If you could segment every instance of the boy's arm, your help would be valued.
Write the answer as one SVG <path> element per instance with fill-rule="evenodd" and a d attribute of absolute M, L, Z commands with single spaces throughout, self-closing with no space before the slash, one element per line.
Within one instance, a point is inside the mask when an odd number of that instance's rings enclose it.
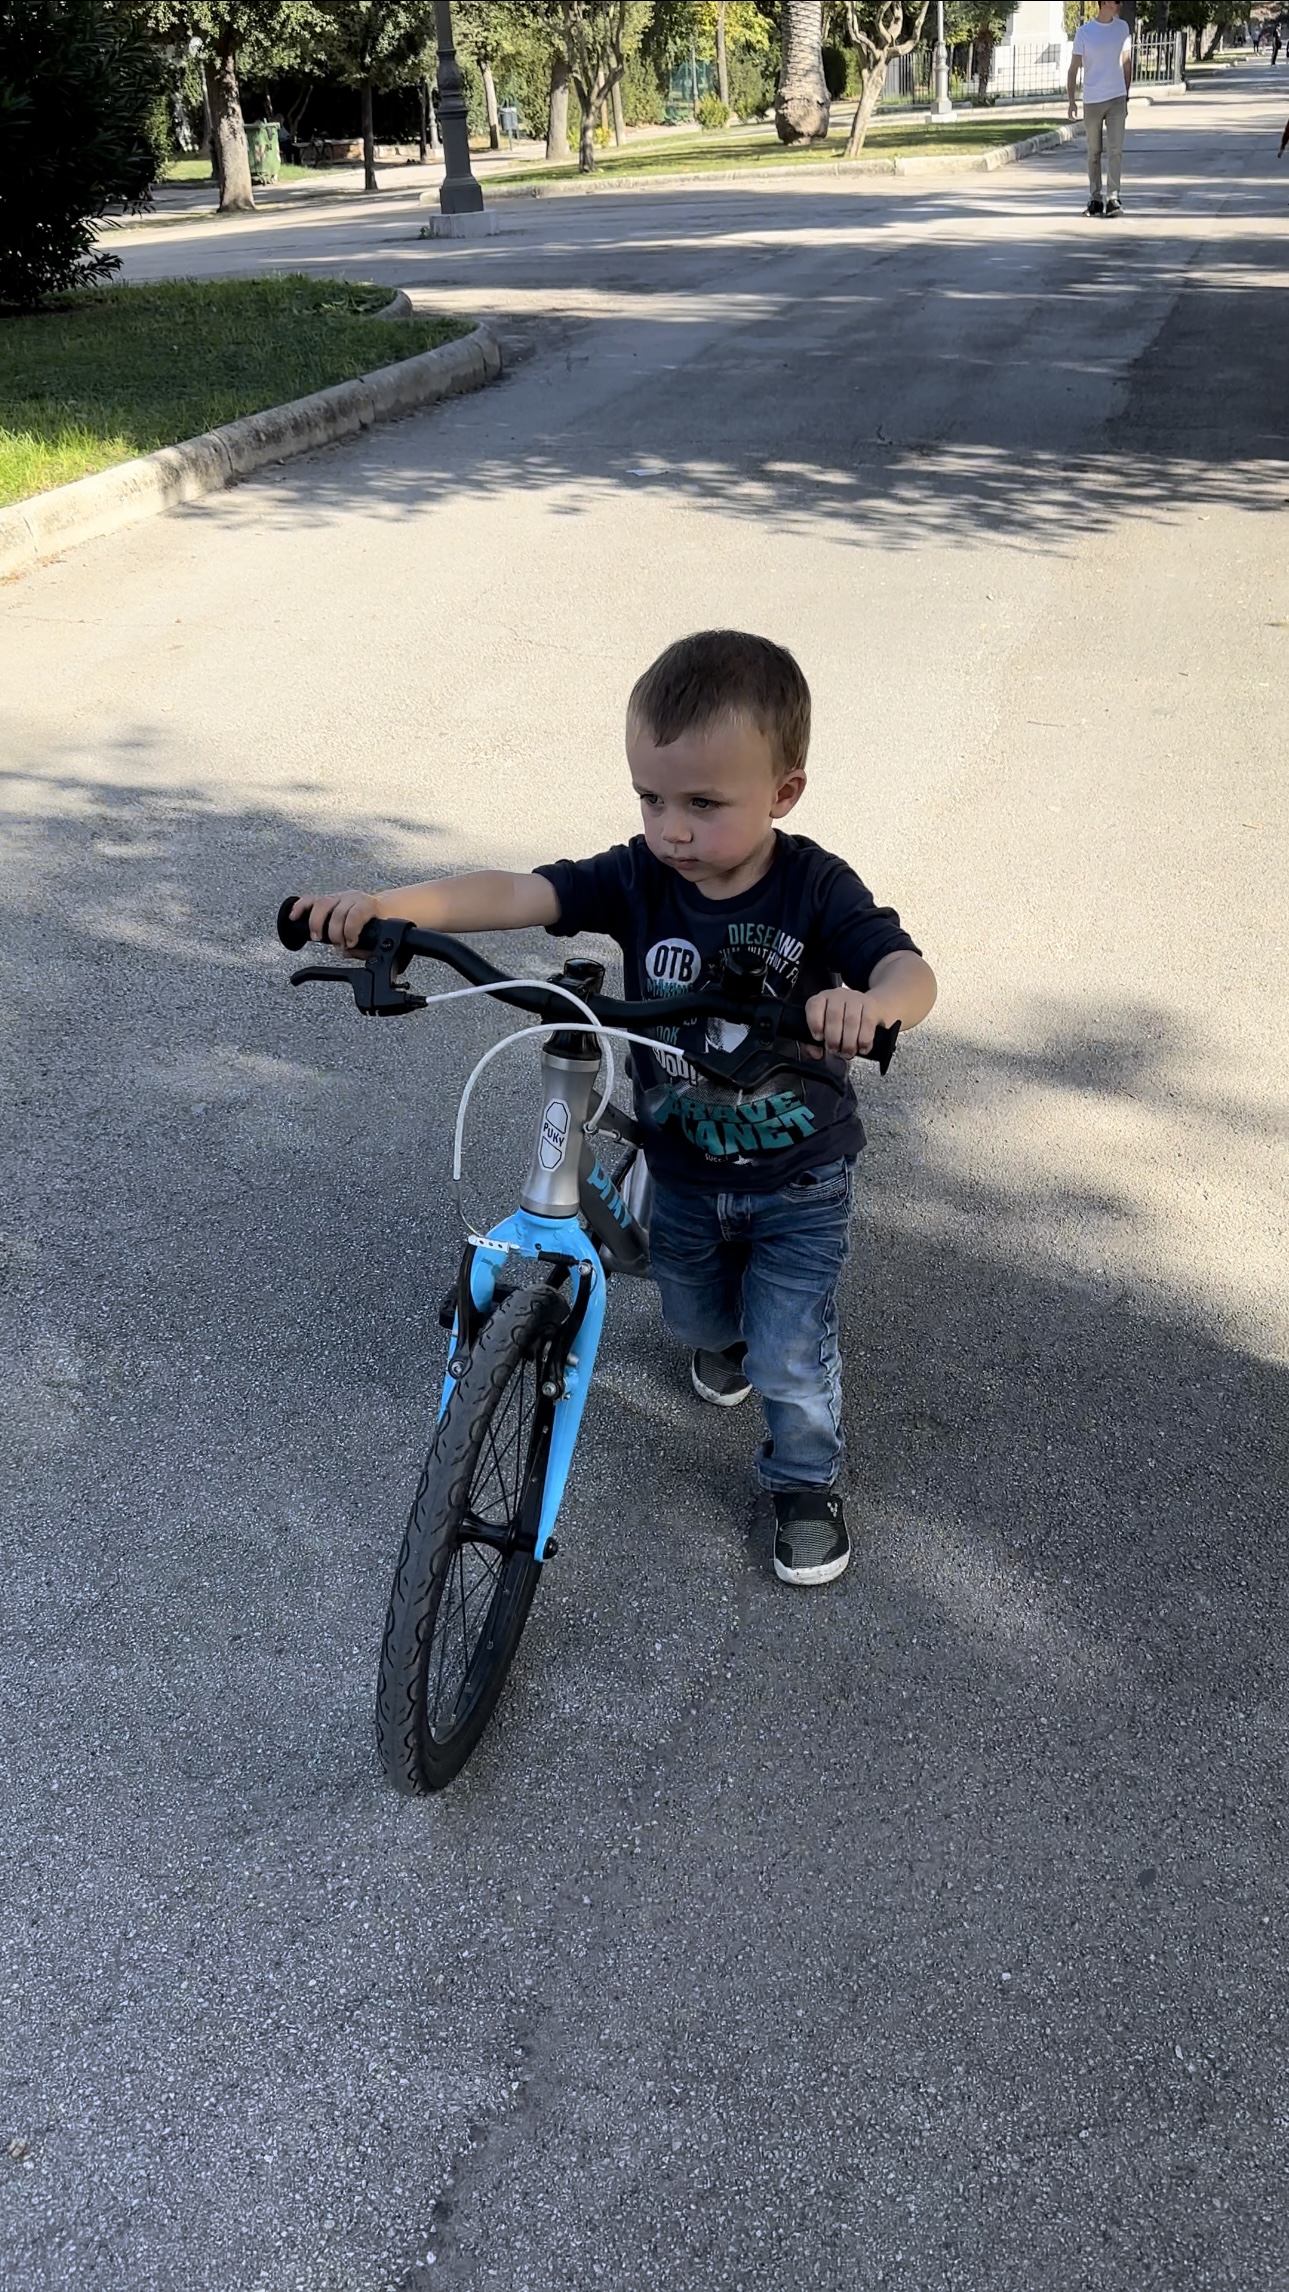
<path fill-rule="evenodd" d="M 308 914 L 310 937 L 352 950 L 366 924 L 374 918 L 400 919 L 423 929 L 452 933 L 548 926 L 560 920 L 560 902 L 552 884 L 543 875 L 486 871 L 370 893 L 349 890 L 336 895 L 303 895 L 292 909 L 292 920 Z"/>
<path fill-rule="evenodd" d="M 908 950 L 896 950 L 875 963 L 866 992 L 844 986 L 822 991 L 809 999 L 804 1009 L 813 1034 L 827 1049 L 851 1058 L 865 1054 L 871 1047 L 876 1027 L 898 1021 L 904 1030 L 916 1026 L 928 1015 L 936 999 L 937 987 L 933 971 L 923 957 Z"/>
<path fill-rule="evenodd" d="M 1074 120 L 1077 116 L 1078 108 L 1078 84 L 1083 62 L 1081 53 L 1074 51 L 1071 56 L 1067 77 L 1068 117 Z"/>

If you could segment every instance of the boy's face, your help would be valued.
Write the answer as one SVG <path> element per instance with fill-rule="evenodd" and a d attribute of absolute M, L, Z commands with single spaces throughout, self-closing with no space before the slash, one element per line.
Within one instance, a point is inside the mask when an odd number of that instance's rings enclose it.
<path fill-rule="evenodd" d="M 742 718 L 732 717 L 659 747 L 643 725 L 628 721 L 627 752 L 634 786 L 640 798 L 645 838 L 653 855 L 688 881 L 708 888 L 713 896 L 731 896 L 757 882 L 774 855 L 773 822 L 794 808 L 807 782 L 804 770 L 783 771 L 764 733 Z"/>

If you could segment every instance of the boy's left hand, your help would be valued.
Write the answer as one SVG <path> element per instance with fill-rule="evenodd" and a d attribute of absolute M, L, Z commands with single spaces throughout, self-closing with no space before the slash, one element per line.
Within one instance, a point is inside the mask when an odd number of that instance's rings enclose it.
<path fill-rule="evenodd" d="M 828 1051 L 852 1058 L 863 1055 L 871 1048 L 875 1031 L 883 1016 L 877 998 L 846 987 L 837 987 L 813 995 L 805 1004 L 805 1016 L 814 1036 Z"/>

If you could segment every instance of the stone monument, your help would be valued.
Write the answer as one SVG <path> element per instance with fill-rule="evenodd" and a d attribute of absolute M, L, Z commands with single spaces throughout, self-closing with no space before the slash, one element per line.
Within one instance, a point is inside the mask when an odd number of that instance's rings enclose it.
<path fill-rule="evenodd" d="M 1063 0 L 1018 0 L 995 52 L 993 87 L 1000 97 L 1063 91 L 1073 45 L 1066 32 Z"/>

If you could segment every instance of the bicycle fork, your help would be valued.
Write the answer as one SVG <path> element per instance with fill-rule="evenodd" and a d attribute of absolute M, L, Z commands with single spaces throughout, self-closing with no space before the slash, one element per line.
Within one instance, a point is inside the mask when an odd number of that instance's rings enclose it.
<path fill-rule="evenodd" d="M 442 1421 L 479 1330 L 493 1306 L 507 1260 L 513 1256 L 566 1270 L 573 1285 L 569 1316 L 546 1358 L 540 1399 L 551 1411 L 544 1486 L 534 1554 L 539 1562 L 555 1549 L 552 1534 L 571 1465 L 608 1302 L 604 1268 L 578 1217 L 580 1162 L 584 1131 L 600 1061 L 596 1038 L 560 1033 L 541 1058 L 542 1109 L 519 1210 L 482 1236 L 471 1236 L 462 1263 L 448 1365 L 438 1413 Z"/>

